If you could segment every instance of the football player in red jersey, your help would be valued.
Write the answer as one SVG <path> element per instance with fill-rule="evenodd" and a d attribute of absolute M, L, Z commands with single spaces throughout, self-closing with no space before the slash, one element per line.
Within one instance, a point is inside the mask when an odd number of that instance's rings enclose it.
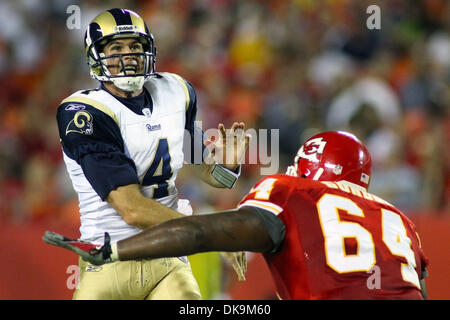
<path fill-rule="evenodd" d="M 293 166 L 289 167 L 287 173 L 268 176 L 257 183 L 241 202 L 237 209 L 218 213 L 175 219 L 150 228 L 139 234 L 112 245 L 107 243 L 99 248 L 49 232 L 44 235 L 44 241 L 73 250 L 92 263 L 101 264 L 111 261 L 145 258 L 171 257 L 209 251 L 250 251 L 263 253 L 277 287 L 278 295 L 283 299 L 423 299 L 427 297 L 424 279 L 428 262 L 421 248 L 418 235 L 412 222 L 401 212 L 393 206 L 375 195 L 368 193 L 371 171 L 371 157 L 365 146 L 353 134 L 332 131 L 320 133 L 307 140 L 297 153 Z"/>

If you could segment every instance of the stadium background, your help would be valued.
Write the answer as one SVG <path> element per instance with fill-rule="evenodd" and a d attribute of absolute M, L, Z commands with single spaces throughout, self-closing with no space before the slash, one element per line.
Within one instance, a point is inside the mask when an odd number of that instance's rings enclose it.
<path fill-rule="evenodd" d="M 77 201 L 63 164 L 54 113 L 60 101 L 73 91 L 98 85 L 88 75 L 82 39 L 87 23 L 102 10 L 114 7 L 125 7 L 138 12 L 146 21 L 155 37 L 158 53 L 156 70 L 179 73 L 196 87 L 203 129 L 215 128 L 221 120 L 228 126 L 235 120 L 244 121 L 248 128 L 280 129 L 280 173 L 291 161 L 299 145 L 311 134 L 324 129 L 349 129 L 363 139 L 373 155 L 374 167 L 371 191 L 398 206 L 416 223 L 425 251 L 430 259 L 428 284 L 430 299 L 450 299 L 450 147 L 449 105 L 450 101 L 450 4 L 444 0 L 357 0 L 269 0 L 265 1 L 247 0 L 158 0 L 152 1 L 0 0 L 0 299 L 71 299 L 69 267 L 78 261 L 70 252 L 44 245 L 40 239 L 46 228 L 77 237 L 79 224 Z M 191 256 L 204 296 L 209 299 L 274 299 L 273 285 L 265 265 L 259 255 L 249 254 L 248 282 L 238 283 L 232 270 L 216 253 Z M 189 199 L 197 213 L 232 208 L 260 177 L 260 165 L 245 164 L 238 185 L 230 192 L 219 191 L 194 181 L 189 170 L 183 170 L 177 180 L 181 195 Z M 381 7 L 381 30 L 370 30 L 366 28 L 367 7 L 373 3 Z M 81 29 L 68 30 L 66 23 L 70 15 L 66 12 L 68 5 L 78 5 L 81 10 Z"/>

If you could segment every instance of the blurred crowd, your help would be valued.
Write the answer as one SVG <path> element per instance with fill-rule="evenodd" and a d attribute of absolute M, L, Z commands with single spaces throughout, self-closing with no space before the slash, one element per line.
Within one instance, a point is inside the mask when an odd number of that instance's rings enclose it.
<path fill-rule="evenodd" d="M 353 132 L 368 145 L 374 164 L 370 191 L 384 198 L 409 214 L 444 214 L 450 212 L 450 85 L 450 3 L 445 0 L 357 0 L 156 0 L 150 1 L 0 0 L 0 223 L 28 223 L 47 219 L 79 225 L 78 202 L 64 166 L 55 117 L 59 102 L 74 91 L 98 86 L 90 77 L 83 46 L 83 37 L 86 26 L 101 11 L 115 7 L 130 8 L 144 18 L 155 38 L 157 49 L 157 70 L 177 73 L 193 84 L 198 94 L 199 119 L 203 129 L 214 128 L 222 121 L 228 127 L 235 121 L 245 121 L 247 128 L 279 129 L 279 172 L 283 173 L 306 138 L 319 131 L 341 129 Z M 232 208 L 261 176 L 262 165 L 245 164 L 239 182 L 231 192 L 220 192 L 194 179 L 188 168 L 179 173 L 178 185 L 181 196 L 190 199 L 195 211 L 201 212 Z M 381 29 L 368 29 L 366 22 L 370 14 L 365 11 L 373 3 L 380 7 Z M 69 5 L 78 5 L 81 10 L 80 28 L 68 29 Z"/>

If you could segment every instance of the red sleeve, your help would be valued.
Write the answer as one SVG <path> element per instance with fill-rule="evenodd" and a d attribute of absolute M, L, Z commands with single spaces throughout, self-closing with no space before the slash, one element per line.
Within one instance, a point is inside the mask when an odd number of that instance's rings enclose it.
<path fill-rule="evenodd" d="M 279 175 L 271 175 L 259 181 L 242 200 L 239 205 L 239 208 L 246 206 L 256 207 L 270 212 L 278 216 L 283 210 L 287 202 L 290 191 L 290 185 L 288 180 L 285 176 Z"/>

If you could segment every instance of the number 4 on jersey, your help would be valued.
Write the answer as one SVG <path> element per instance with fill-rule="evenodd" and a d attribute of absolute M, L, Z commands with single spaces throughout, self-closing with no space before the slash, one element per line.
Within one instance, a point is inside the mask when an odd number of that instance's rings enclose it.
<path fill-rule="evenodd" d="M 153 197 L 154 199 L 165 197 L 169 195 L 168 190 L 168 181 L 172 176 L 173 172 L 170 164 L 171 160 L 170 154 L 169 152 L 168 143 L 166 138 L 161 138 L 158 142 L 157 148 L 155 152 L 154 158 L 142 181 L 142 186 L 146 186 L 157 185 L 157 186 L 154 190 Z"/>
<path fill-rule="evenodd" d="M 254 198 L 260 200 L 267 200 L 270 198 L 270 194 L 272 190 L 277 179 L 271 178 L 265 180 L 261 183 L 255 188 L 252 188 L 250 192 L 249 193 L 255 192 L 256 191 Z"/>

